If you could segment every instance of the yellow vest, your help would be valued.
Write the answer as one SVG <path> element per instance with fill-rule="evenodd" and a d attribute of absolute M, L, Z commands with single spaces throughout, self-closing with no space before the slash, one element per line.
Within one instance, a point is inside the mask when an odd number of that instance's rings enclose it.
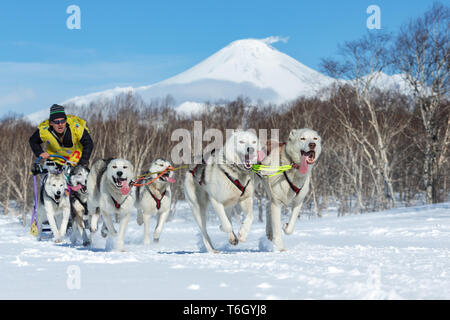
<path fill-rule="evenodd" d="M 83 147 L 80 142 L 85 128 L 89 134 L 89 130 L 86 125 L 86 121 L 76 116 L 72 115 L 67 115 L 67 123 L 71 131 L 73 145 L 69 148 L 62 146 L 56 138 L 49 130 L 50 126 L 48 120 L 43 121 L 38 127 L 41 139 L 47 147 L 47 152 L 51 155 L 57 155 L 62 156 L 68 160 L 72 162 L 78 163 L 82 155 Z M 53 158 L 52 160 L 60 164 L 64 164 L 64 160 L 57 158 Z"/>

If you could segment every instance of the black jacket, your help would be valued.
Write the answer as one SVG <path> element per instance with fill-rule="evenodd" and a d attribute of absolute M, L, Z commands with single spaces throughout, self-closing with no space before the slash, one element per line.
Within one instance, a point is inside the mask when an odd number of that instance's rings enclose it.
<path fill-rule="evenodd" d="M 82 136 L 80 142 L 83 147 L 82 157 L 78 163 L 81 165 L 87 165 L 92 152 L 94 146 L 93 141 L 89 133 L 85 129 Z M 44 152 L 41 146 L 43 142 L 40 137 L 39 129 L 37 129 L 30 138 L 29 141 L 30 146 L 34 154 L 38 157 Z M 69 147 L 69 148 L 73 146 L 72 138 L 72 134 L 70 128 L 68 124 L 66 124 L 66 129 L 64 133 L 63 141 L 62 146 L 65 147 Z M 56 135 L 57 134 L 50 125 L 49 130 Z M 62 143 L 57 139 L 60 144 Z"/>

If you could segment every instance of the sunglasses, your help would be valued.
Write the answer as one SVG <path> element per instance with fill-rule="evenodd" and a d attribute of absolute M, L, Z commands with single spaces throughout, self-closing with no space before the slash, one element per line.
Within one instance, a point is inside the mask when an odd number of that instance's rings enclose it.
<path fill-rule="evenodd" d="M 60 120 L 53 120 L 52 123 L 57 125 L 62 124 L 63 124 L 67 121 L 64 119 Z"/>

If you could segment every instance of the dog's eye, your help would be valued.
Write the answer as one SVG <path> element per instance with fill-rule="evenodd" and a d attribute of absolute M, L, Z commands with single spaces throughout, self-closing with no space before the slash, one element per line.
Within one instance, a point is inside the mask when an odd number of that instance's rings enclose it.
<path fill-rule="evenodd" d="M 123 166 L 123 169 L 127 169 L 128 167 L 127 166 Z"/>
<path fill-rule="evenodd" d="M 254 144 L 256 144 L 256 141 L 251 142 Z"/>
<path fill-rule="evenodd" d="M 83 174 L 80 173 L 77 175 L 81 176 Z"/>
<path fill-rule="evenodd" d="M 54 184 L 51 186 L 56 187 L 56 185 Z"/>
<path fill-rule="evenodd" d="M 318 140 L 318 138 L 316 137 L 312 138 L 315 140 Z"/>
<path fill-rule="evenodd" d="M 241 140 L 240 142 L 239 140 L 239 143 L 244 144 L 245 142 Z"/>
<path fill-rule="evenodd" d="M 112 168 L 117 169 L 117 166 L 112 166 Z"/>
<path fill-rule="evenodd" d="M 302 137 L 301 140 L 304 141 L 307 139 Z"/>

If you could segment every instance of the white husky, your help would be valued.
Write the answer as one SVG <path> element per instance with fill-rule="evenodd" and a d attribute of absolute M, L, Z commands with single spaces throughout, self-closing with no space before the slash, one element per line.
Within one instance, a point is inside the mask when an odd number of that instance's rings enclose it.
<path fill-rule="evenodd" d="M 256 163 L 261 154 L 259 141 L 255 134 L 245 131 L 236 131 L 229 138 L 223 148 L 211 154 L 209 158 L 203 163 L 190 166 L 190 170 L 186 174 L 184 185 L 185 196 L 191 207 L 195 219 L 201 229 L 204 245 L 209 252 L 218 252 L 213 247 L 206 228 L 206 209 L 210 201 L 221 221 L 221 230 L 228 234 L 229 242 L 234 245 L 241 241 L 245 241 L 253 220 L 253 195 L 254 187 L 252 177 L 252 164 Z M 234 233 L 231 221 L 231 213 L 234 206 L 239 203 L 245 217 L 237 237 Z"/>
<path fill-rule="evenodd" d="M 144 222 L 144 244 L 148 245 L 150 243 L 149 222 L 151 217 L 154 213 L 158 213 L 158 220 L 153 237 L 154 242 L 158 242 L 160 237 L 161 232 L 165 222 L 169 214 L 171 202 L 171 193 L 170 184 L 175 182 L 173 175 L 173 171 L 168 171 L 152 183 L 146 186 L 136 187 L 136 208 L 138 209 L 137 222 L 140 226 Z M 169 161 L 162 159 L 156 159 L 150 164 L 149 173 L 153 173 L 148 178 L 152 180 L 157 178 L 160 172 L 171 167 L 171 163 Z"/>
<path fill-rule="evenodd" d="M 85 230 L 89 228 L 87 201 L 88 196 L 87 189 L 87 178 L 90 170 L 86 167 L 81 165 L 78 165 L 70 169 L 69 176 L 70 198 L 72 225 L 72 242 L 76 243 L 77 230 L 82 237 L 84 247 L 90 243 Z"/>
<path fill-rule="evenodd" d="M 41 186 L 39 202 L 37 212 L 38 236 L 38 240 L 41 240 L 43 223 L 47 220 L 49 224 L 54 237 L 54 241 L 58 243 L 61 242 L 63 237 L 65 236 L 70 215 L 70 202 L 67 190 L 67 186 L 64 174 L 62 173 L 57 174 L 53 173 L 49 173 L 44 179 Z"/>
<path fill-rule="evenodd" d="M 94 163 L 88 176 L 87 186 L 88 194 L 88 204 L 89 214 L 92 215 L 90 228 L 91 232 L 91 242 L 93 233 L 97 230 L 100 213 L 108 230 L 108 234 L 116 238 L 116 249 L 123 252 L 124 236 L 131 212 L 134 208 L 135 201 L 135 197 L 131 190 L 130 183 L 134 176 L 134 169 L 132 165 L 129 161 L 122 159 L 107 159 L 109 160 L 100 159 Z M 120 217 L 120 227 L 118 236 L 113 224 L 112 216 L 117 213 Z"/>
<path fill-rule="evenodd" d="M 276 144 L 271 148 L 270 152 L 262 162 L 263 165 L 275 166 L 292 165 L 292 169 L 286 171 L 281 174 L 263 178 L 266 189 L 271 198 L 270 209 L 266 211 L 267 216 L 266 223 L 266 233 L 269 240 L 273 241 L 276 247 L 281 251 L 285 251 L 281 235 L 281 206 L 293 206 L 289 222 L 283 226 L 284 233 L 288 234 L 292 233 L 304 199 L 309 190 L 312 169 L 321 152 L 321 138 L 316 131 L 306 128 L 304 129 L 294 129 L 290 132 L 288 142 L 284 144 Z"/>

